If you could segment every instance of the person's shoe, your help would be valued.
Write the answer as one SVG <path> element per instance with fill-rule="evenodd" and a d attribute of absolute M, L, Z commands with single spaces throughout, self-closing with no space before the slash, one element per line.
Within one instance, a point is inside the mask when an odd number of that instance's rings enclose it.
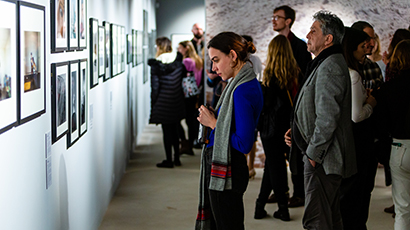
<path fill-rule="evenodd" d="M 175 160 L 174 163 L 175 166 L 181 166 L 181 164 L 180 160 Z"/>
<path fill-rule="evenodd" d="M 299 207 L 304 206 L 305 202 L 305 199 L 301 197 L 294 196 L 289 199 L 288 207 L 292 208 L 295 207 Z"/>
<path fill-rule="evenodd" d="M 274 212 L 273 216 L 275 217 L 273 218 L 281 219 L 283 221 L 290 221 L 290 215 L 288 210 L 282 209 L 277 210 L 279 211 Z"/>
<path fill-rule="evenodd" d="M 277 201 L 275 194 L 274 193 L 270 195 L 267 201 L 267 203 L 276 203 Z M 286 195 L 289 200 L 289 192 L 286 192 Z"/>
<path fill-rule="evenodd" d="M 395 214 L 394 203 L 392 206 L 388 207 L 387 206 L 384 210 L 384 212 L 393 214 L 394 212 Z"/>
<path fill-rule="evenodd" d="M 180 155 L 185 154 L 190 155 L 194 155 L 194 153 L 192 149 L 192 147 L 189 141 L 188 140 L 184 140 L 182 141 L 181 142 L 181 147 L 179 151 Z"/>
<path fill-rule="evenodd" d="M 256 202 L 255 211 L 254 215 L 254 219 L 262 219 L 267 216 L 267 212 L 264 209 L 264 205 L 263 205 L 257 201 Z"/>
<path fill-rule="evenodd" d="M 160 168 L 173 168 L 174 166 L 173 162 L 167 161 L 168 160 L 163 160 L 162 162 L 157 164 L 156 166 Z"/>
<path fill-rule="evenodd" d="M 202 145 L 197 141 L 199 140 L 194 140 L 193 143 L 193 148 L 198 149 L 202 149 Z"/>
<path fill-rule="evenodd" d="M 255 169 L 253 169 L 249 171 L 249 179 L 254 179 L 256 174 L 256 173 Z"/>

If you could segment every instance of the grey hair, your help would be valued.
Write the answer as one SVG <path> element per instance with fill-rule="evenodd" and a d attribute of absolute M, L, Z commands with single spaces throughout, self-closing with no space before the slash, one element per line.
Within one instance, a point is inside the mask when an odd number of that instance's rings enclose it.
<path fill-rule="evenodd" d="M 345 31 L 344 25 L 340 18 L 330 12 L 330 11 L 322 10 L 314 14 L 313 18 L 314 20 L 319 22 L 323 34 L 326 35 L 331 34 L 333 37 L 333 44 L 341 44 Z"/>

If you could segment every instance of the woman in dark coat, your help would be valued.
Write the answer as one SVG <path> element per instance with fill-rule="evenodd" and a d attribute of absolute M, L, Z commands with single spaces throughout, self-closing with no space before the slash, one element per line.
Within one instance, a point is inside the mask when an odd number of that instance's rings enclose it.
<path fill-rule="evenodd" d="M 151 67 L 151 113 L 149 123 L 162 124 L 164 146 L 166 154 L 166 160 L 157 164 L 157 167 L 173 168 L 173 166 L 180 166 L 181 164 L 179 157 L 179 149 L 178 126 L 185 113 L 184 98 L 182 87 L 182 80 L 183 76 L 186 76 L 186 70 L 182 62 L 182 56 L 179 52 L 176 56 L 172 53 L 171 41 L 165 37 L 161 37 L 156 39 L 157 50 L 156 59 L 151 59 L 147 62 Z M 174 162 L 172 159 L 172 146 L 174 149 Z"/>

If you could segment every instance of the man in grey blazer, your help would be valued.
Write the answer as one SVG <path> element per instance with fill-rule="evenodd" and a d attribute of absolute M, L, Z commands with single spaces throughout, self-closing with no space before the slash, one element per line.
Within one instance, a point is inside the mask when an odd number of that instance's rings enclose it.
<path fill-rule="evenodd" d="M 305 191 L 305 211 L 303 219 L 304 229 L 319 229 L 328 230 L 343 229 L 340 211 L 339 190 L 342 178 L 349 177 L 356 172 L 356 165 L 354 144 L 351 123 L 351 83 L 347 65 L 342 54 L 341 42 L 344 34 L 344 26 L 342 21 L 335 15 L 327 11 L 319 11 L 313 16 L 314 21 L 307 36 L 307 49 L 317 57 L 309 63 L 306 74 L 307 77 L 296 99 L 292 129 L 292 147 L 299 147 L 304 155 Z M 290 144 L 290 129 L 285 136 L 286 143 Z"/>

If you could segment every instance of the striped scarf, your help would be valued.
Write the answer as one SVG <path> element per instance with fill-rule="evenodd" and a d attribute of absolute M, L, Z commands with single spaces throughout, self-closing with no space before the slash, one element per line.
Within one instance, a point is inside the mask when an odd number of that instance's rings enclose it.
<path fill-rule="evenodd" d="M 209 189 L 217 191 L 231 190 L 232 189 L 230 145 L 231 129 L 232 120 L 234 105 L 234 101 L 233 94 L 237 87 L 242 84 L 253 80 L 256 76 L 250 63 L 248 61 L 241 69 L 231 82 L 228 83 L 219 100 L 215 111 L 219 111 L 216 125 L 212 157 L 211 175 Z M 205 171 L 206 163 L 204 153 L 205 155 L 205 145 L 202 151 L 201 158 L 199 204 L 195 230 L 201 230 L 210 229 L 210 215 L 212 215 L 210 208 L 209 194 L 205 188 Z"/>

